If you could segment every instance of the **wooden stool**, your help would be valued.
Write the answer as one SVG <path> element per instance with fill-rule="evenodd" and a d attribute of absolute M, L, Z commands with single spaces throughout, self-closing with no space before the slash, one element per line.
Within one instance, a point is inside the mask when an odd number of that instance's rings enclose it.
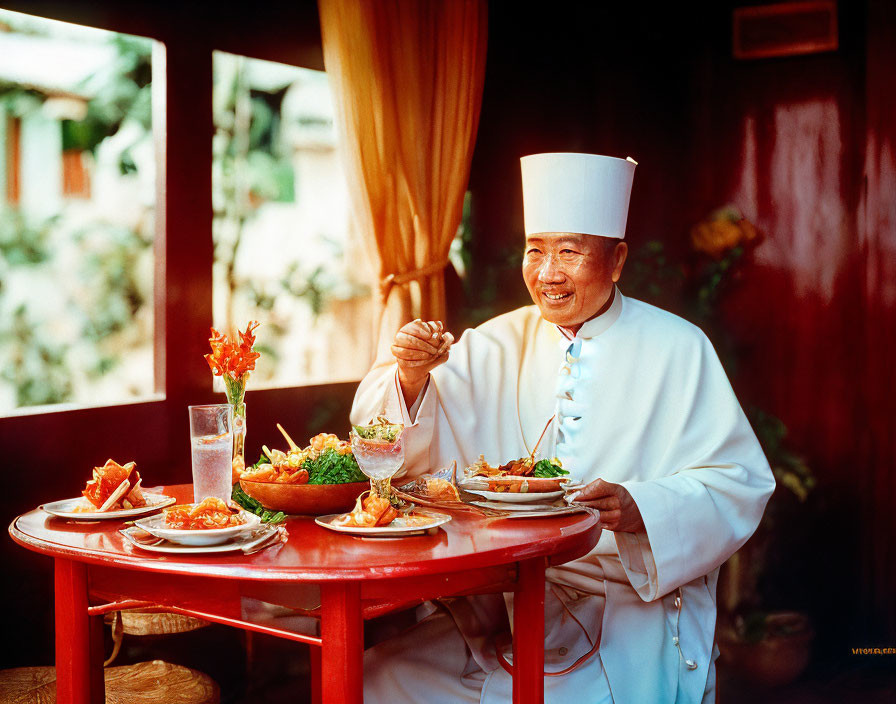
<path fill-rule="evenodd" d="M 124 634 L 143 636 L 181 633 L 195 630 L 210 625 L 207 621 L 192 617 L 168 612 L 150 612 L 137 609 L 114 612 L 105 616 L 105 622 L 112 624 L 113 650 L 110 656 L 104 663 L 105 667 L 109 666 L 116 658 L 120 650 Z"/>
<path fill-rule="evenodd" d="M 125 610 L 117 613 L 120 615 L 124 634 L 139 635 L 137 636 L 181 633 L 195 630 L 209 625 L 209 622 L 194 617 L 165 612 L 148 612 L 137 610 Z"/>
<path fill-rule="evenodd" d="M 220 694 L 216 683 L 208 676 L 198 671 L 157 660 L 132 665 L 113 667 L 104 669 L 106 704 L 219 704 Z M 56 704 L 56 680 L 55 667 L 27 667 L 0 671 L 0 701 L 10 704 Z"/>

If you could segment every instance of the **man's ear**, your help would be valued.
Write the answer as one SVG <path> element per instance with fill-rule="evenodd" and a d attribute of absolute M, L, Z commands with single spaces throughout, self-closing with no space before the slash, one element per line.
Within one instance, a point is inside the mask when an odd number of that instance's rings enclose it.
<path fill-rule="evenodd" d="M 615 284 L 620 279 L 622 270 L 627 257 L 628 249 L 627 243 L 624 241 L 620 241 L 614 246 L 613 257 L 614 267 L 612 275 L 612 280 Z"/>

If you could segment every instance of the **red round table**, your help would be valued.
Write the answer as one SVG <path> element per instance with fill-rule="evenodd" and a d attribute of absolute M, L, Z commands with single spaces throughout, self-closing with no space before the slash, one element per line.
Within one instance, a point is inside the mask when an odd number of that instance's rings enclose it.
<path fill-rule="evenodd" d="M 479 593 L 515 592 L 513 702 L 525 703 L 543 702 L 544 567 L 582 557 L 596 544 L 600 532 L 596 517 L 585 513 L 533 519 L 487 519 L 458 513 L 435 534 L 394 539 L 361 538 L 325 530 L 306 517 L 288 518 L 289 542 L 254 554 L 179 556 L 146 552 L 133 547 L 118 533 L 122 521 L 81 522 L 55 518 L 39 509 L 15 518 L 8 531 L 15 541 L 26 548 L 55 558 L 57 701 L 77 704 L 103 702 L 102 614 L 126 608 L 157 608 L 320 646 L 312 648 L 312 699 L 327 704 L 351 704 L 363 701 L 363 620 L 436 598 Z M 320 636 L 285 629 L 256 614 L 246 616 L 243 599 L 256 599 L 320 618 Z M 192 498 L 191 484 L 153 489 L 187 503 Z"/>

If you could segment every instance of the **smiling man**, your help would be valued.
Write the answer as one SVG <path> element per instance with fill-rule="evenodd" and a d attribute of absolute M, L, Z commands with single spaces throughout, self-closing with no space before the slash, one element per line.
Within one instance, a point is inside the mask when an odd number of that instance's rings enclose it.
<path fill-rule="evenodd" d="M 456 344 L 438 321 L 408 323 L 395 335 L 391 358 L 376 366 L 359 386 L 352 421 L 363 422 L 382 410 L 405 423 L 406 472 L 410 477 L 456 461 L 464 468 L 483 455 L 493 465 L 529 455 L 548 419 L 555 416 L 547 447 L 584 487 L 571 499 L 599 509 L 604 530 L 596 549 L 581 559 L 548 570 L 545 615 L 545 701 L 630 704 L 714 701 L 715 593 L 719 567 L 755 530 L 774 485 L 771 471 L 710 343 L 700 330 L 680 318 L 621 294 L 617 288 L 627 254 L 624 236 L 635 162 L 604 156 L 562 153 L 533 155 L 522 159 L 526 239 L 522 275 L 535 305 L 507 313 L 465 333 Z M 367 702 L 511 702 L 511 680 L 494 655 L 493 637 L 506 624 L 504 598 L 475 597 L 455 600 L 429 614 L 409 632 L 369 650 L 364 664 Z"/>
<path fill-rule="evenodd" d="M 627 254 L 627 243 L 612 238 L 569 233 L 541 233 L 527 237 L 523 269 L 523 277 L 531 296 L 544 318 L 574 335 L 584 322 L 604 312 L 612 302 L 614 293 L 613 284 L 619 279 Z"/>

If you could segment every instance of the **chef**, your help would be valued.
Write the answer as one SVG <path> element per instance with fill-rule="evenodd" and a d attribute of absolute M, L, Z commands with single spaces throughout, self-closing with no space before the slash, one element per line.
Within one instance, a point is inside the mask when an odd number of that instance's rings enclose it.
<path fill-rule="evenodd" d="M 408 323 L 395 335 L 391 358 L 375 366 L 359 386 L 352 412 L 353 423 L 365 422 L 381 412 L 405 424 L 406 474 L 412 477 L 456 461 L 461 468 L 474 463 L 481 452 L 493 466 L 529 455 L 549 418 L 556 416 L 547 442 L 573 478 L 585 485 L 573 500 L 599 509 L 603 531 L 596 547 L 583 558 L 548 570 L 545 603 L 545 700 L 551 702 L 635 704 L 714 701 L 716 588 L 720 565 L 748 539 L 757 526 L 775 483 L 770 468 L 708 339 L 697 327 L 670 313 L 623 295 L 616 286 L 628 253 L 624 237 L 635 161 L 588 154 L 549 153 L 522 158 L 525 240 L 522 274 L 534 304 L 502 315 L 464 333 L 456 343 L 438 321 Z M 369 650 L 365 656 L 365 700 L 377 702 L 511 702 L 511 678 L 497 658 L 492 640 L 512 609 L 512 595 L 454 599 L 428 613 L 410 630 Z"/>

